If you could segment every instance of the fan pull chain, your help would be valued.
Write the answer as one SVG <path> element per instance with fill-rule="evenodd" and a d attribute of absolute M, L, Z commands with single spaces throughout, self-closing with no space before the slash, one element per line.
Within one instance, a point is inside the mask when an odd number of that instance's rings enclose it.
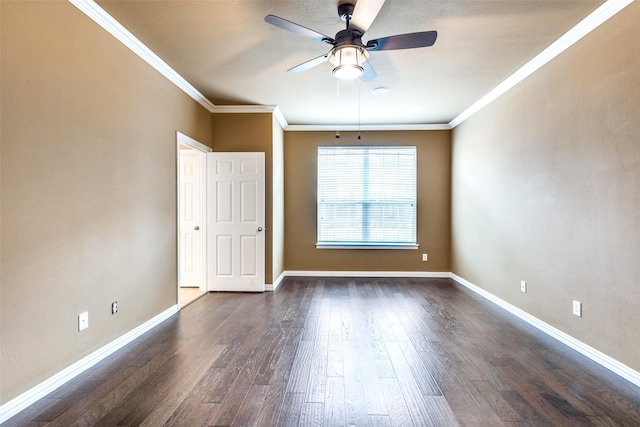
<path fill-rule="evenodd" d="M 361 81 L 358 77 L 358 134 L 357 139 L 361 141 Z"/>
<path fill-rule="evenodd" d="M 337 102 L 336 109 L 336 133 L 335 138 L 338 139 L 340 138 L 339 124 L 340 112 L 340 80 L 336 78 L 336 98 Z"/>

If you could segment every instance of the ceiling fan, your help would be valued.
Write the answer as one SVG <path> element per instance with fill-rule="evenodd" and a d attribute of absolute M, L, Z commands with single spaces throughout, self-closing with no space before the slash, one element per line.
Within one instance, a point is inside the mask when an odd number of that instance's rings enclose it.
<path fill-rule="evenodd" d="M 363 82 L 375 78 L 377 74 L 368 60 L 370 51 L 374 51 L 408 49 L 433 46 L 437 37 L 437 31 L 426 31 L 396 35 L 370 40 L 365 45 L 362 41 L 362 37 L 369 28 L 378 14 L 385 0 L 359 0 L 354 4 L 354 0 L 342 0 L 338 6 L 338 14 L 346 23 L 346 29 L 338 32 L 333 38 L 274 15 L 268 15 L 264 18 L 266 22 L 280 28 L 308 38 L 329 44 L 334 47 L 327 53 L 289 69 L 288 72 L 298 73 L 309 69 L 327 61 L 334 65 L 333 74 L 339 80 L 354 79 L 360 77 Z"/>

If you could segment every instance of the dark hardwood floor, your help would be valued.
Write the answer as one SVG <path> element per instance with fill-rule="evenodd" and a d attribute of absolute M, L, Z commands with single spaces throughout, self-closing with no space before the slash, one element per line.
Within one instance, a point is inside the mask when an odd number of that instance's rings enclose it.
<path fill-rule="evenodd" d="M 163 425 L 188 426 L 432 426 L 640 426 L 640 389 L 613 374 L 448 279 L 287 278 L 275 293 L 253 294 L 210 293 L 126 347 L 2 425 L 7 426 L 159 426 Z"/>

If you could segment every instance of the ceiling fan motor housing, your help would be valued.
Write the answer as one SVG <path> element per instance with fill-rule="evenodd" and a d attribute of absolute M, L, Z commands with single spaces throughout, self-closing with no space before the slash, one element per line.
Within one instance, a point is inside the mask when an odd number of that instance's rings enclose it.
<path fill-rule="evenodd" d="M 334 46 L 338 47 L 346 45 L 351 45 L 358 46 L 363 48 L 365 47 L 361 39 L 362 35 L 359 31 L 352 29 L 346 29 L 338 32 L 335 36 Z"/>

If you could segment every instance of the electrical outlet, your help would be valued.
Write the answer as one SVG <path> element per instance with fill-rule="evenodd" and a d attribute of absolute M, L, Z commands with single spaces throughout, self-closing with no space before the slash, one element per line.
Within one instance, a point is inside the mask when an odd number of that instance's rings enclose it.
<path fill-rule="evenodd" d="M 428 261 L 428 254 L 422 254 L 422 261 Z"/>
<path fill-rule="evenodd" d="M 118 311 L 118 303 L 119 302 L 116 301 L 112 302 L 111 309 L 112 314 L 116 314 Z"/>
<path fill-rule="evenodd" d="M 582 317 L 582 303 L 579 301 L 573 300 L 573 308 L 572 310 L 573 314 L 579 317 Z"/>
<path fill-rule="evenodd" d="M 81 331 L 87 328 L 88 328 L 88 312 L 84 312 L 78 315 L 78 331 Z"/>
<path fill-rule="evenodd" d="M 523 280 L 521 280 L 520 285 L 520 289 L 522 293 L 526 293 L 527 291 L 527 282 Z"/>

